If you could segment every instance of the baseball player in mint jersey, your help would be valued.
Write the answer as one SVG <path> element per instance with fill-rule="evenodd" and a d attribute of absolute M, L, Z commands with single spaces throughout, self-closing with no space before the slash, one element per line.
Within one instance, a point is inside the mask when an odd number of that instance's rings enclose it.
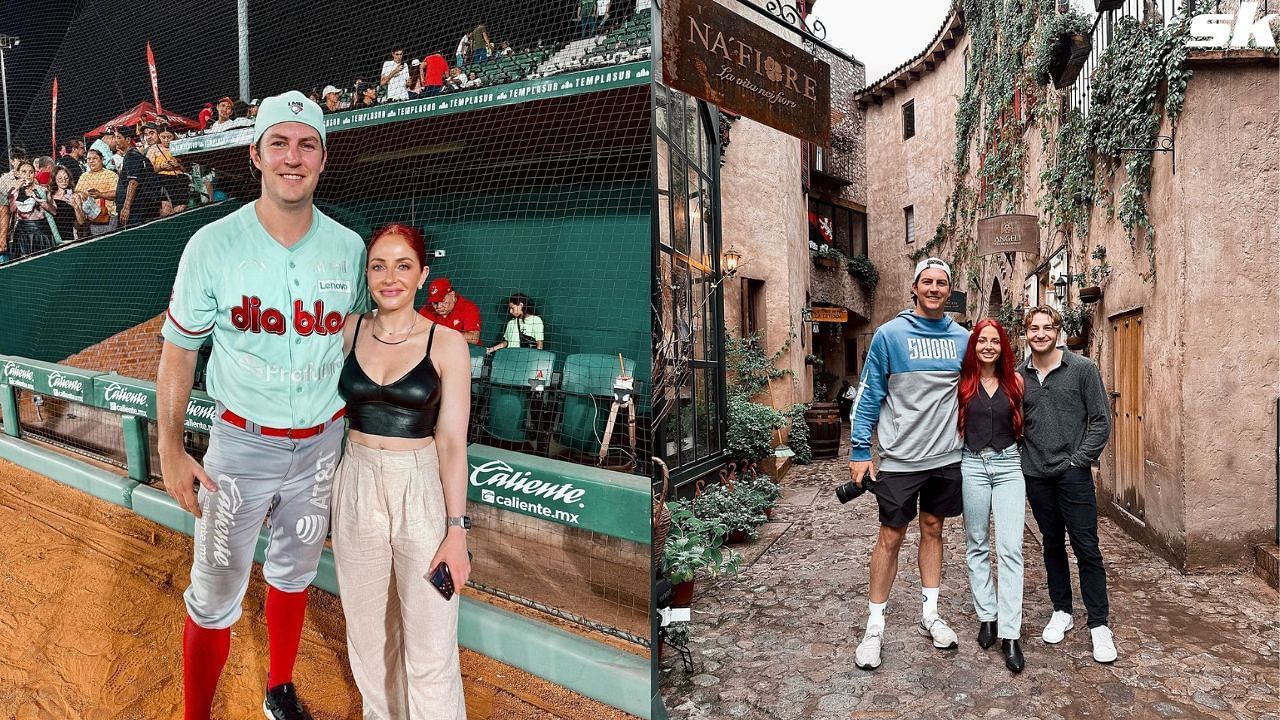
<path fill-rule="evenodd" d="M 321 108 L 296 91 L 262 101 L 248 156 L 261 177 L 261 198 L 195 232 L 182 255 L 163 331 L 164 342 L 157 381 L 160 458 L 166 491 L 197 518 L 191 583 L 184 595 L 188 615 L 183 636 L 185 720 L 206 720 L 229 648 L 231 626 L 238 620 L 263 519 L 268 518 L 270 539 L 262 572 L 269 586 L 265 606 L 270 658 L 263 713 L 278 720 L 310 718 L 295 692 L 292 675 L 303 624 L 308 587 L 315 576 L 329 524 L 331 488 L 344 434 L 344 404 L 336 390 L 343 359 L 343 328 L 345 315 L 366 309 L 363 239 L 314 208 L 313 194 L 326 162 L 325 128 Z M 185 450 L 182 443 L 183 423 L 199 347 L 210 337 L 214 347 L 207 366 L 207 389 L 217 403 L 203 468 Z M 248 717 L 249 708 L 228 709 L 234 717 Z"/>
<path fill-rule="evenodd" d="M 868 671 L 880 666 L 886 604 L 896 575 L 900 548 L 910 522 L 918 515 L 921 539 L 918 559 L 922 590 L 922 612 L 918 630 L 940 649 L 957 648 L 957 635 L 940 617 L 937 607 L 942 565 L 942 532 L 945 518 L 962 515 L 961 451 L 962 439 L 957 430 L 959 374 L 969 332 L 946 316 L 943 309 L 951 291 L 951 270 L 943 260 L 928 257 L 916 266 L 912 287 L 914 309 L 905 310 L 876 330 L 869 348 L 852 412 L 850 473 L 853 481 L 860 484 L 868 474 L 875 483 L 872 489 L 878 501 L 880 529 L 870 563 L 869 617 L 866 632 L 855 653 L 855 665 Z M 872 431 L 877 432 L 879 471 L 871 458 Z"/>

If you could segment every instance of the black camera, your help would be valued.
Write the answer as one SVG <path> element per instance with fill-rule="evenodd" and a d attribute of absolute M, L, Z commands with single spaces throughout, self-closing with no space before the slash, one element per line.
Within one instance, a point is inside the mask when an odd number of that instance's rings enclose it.
<path fill-rule="evenodd" d="M 861 486 L 851 480 L 841 485 L 836 488 L 836 495 L 841 504 L 845 504 L 860 496 L 869 490 L 873 491 L 878 482 L 872 480 L 870 474 L 863 477 Z"/>

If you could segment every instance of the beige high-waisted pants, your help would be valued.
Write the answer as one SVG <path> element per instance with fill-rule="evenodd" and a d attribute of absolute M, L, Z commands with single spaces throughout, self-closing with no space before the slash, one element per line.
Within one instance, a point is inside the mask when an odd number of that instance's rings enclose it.
<path fill-rule="evenodd" d="M 364 720 L 462 720 L 466 718 L 457 642 L 458 594 L 447 602 L 428 581 L 429 564 L 446 533 L 446 512 L 435 444 L 417 451 L 385 451 L 348 442 L 334 482 L 332 501 L 333 550 L 346 623 L 351 668 L 364 702 Z"/>

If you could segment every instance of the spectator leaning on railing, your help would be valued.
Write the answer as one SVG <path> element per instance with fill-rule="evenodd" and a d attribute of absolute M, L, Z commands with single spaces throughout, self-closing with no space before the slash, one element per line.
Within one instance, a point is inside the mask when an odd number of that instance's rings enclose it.
<path fill-rule="evenodd" d="M 56 241 L 62 243 L 70 242 L 76 239 L 77 214 L 75 210 L 76 198 L 70 171 L 65 166 L 55 165 L 50 183 L 48 187 L 49 195 L 55 206 L 54 225 L 57 231 Z"/>
<path fill-rule="evenodd" d="M 378 89 L 377 85 L 365 83 L 359 80 L 355 85 L 353 94 L 355 99 L 351 109 L 365 109 L 374 107 L 378 105 Z"/>
<path fill-rule="evenodd" d="M 36 182 L 36 171 L 33 163 L 21 161 L 15 171 L 15 184 L 8 192 L 6 199 L 9 213 L 13 220 L 14 227 L 12 240 L 6 250 L 10 259 L 16 259 L 29 254 L 52 248 L 54 244 L 50 221 L 46 214 L 56 214 L 56 209 L 49 196 L 47 188 Z"/>
<path fill-rule="evenodd" d="M 147 158 L 156 173 L 161 200 L 159 214 L 163 217 L 185 210 L 190 194 L 190 180 L 181 161 L 170 152 L 170 144 L 175 137 L 173 132 L 166 128 L 158 134 L 157 144 L 151 147 L 147 153 Z"/>
<path fill-rule="evenodd" d="M 86 157 L 88 169 L 77 182 L 75 188 L 79 200 L 77 220 L 82 224 L 87 224 L 91 236 L 104 235 L 117 229 L 116 205 L 114 201 L 118 179 L 117 173 L 105 167 L 103 153 L 95 147 L 87 151 Z"/>
<path fill-rule="evenodd" d="M 160 205 L 160 196 L 157 185 L 157 180 L 152 165 L 138 149 L 134 147 L 130 139 L 121 128 L 116 128 L 114 139 L 117 151 L 123 155 L 123 159 L 116 189 L 116 196 L 118 211 L 118 228 L 125 229 L 132 225 L 140 225 L 159 217 Z"/>
<path fill-rule="evenodd" d="M 340 95 L 341 91 L 336 87 L 332 85 L 327 85 L 322 92 L 323 100 L 321 107 L 323 114 L 330 114 L 347 109 L 340 101 Z"/>

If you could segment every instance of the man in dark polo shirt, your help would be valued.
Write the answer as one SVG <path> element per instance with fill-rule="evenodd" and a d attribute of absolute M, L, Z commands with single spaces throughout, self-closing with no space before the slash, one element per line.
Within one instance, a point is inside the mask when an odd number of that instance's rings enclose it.
<path fill-rule="evenodd" d="M 1065 542 L 1068 536 L 1076 556 L 1082 596 L 1091 633 L 1094 660 L 1103 663 L 1111 663 L 1118 657 L 1109 625 L 1106 576 L 1098 540 L 1096 499 L 1091 468 L 1106 445 L 1111 431 L 1110 404 L 1098 369 L 1094 362 L 1057 346 L 1062 316 L 1051 306 L 1038 306 L 1030 310 L 1023 321 L 1032 357 L 1019 368 L 1025 381 L 1023 470 L 1029 502 L 1043 538 L 1042 544 L 1050 597 L 1055 610 L 1042 635 L 1044 642 L 1057 645 L 1073 626 L 1070 574 Z"/>
<path fill-rule="evenodd" d="M 142 152 L 135 147 L 130 139 L 120 127 L 114 130 L 114 149 L 124 157 L 119 173 L 115 200 L 117 205 L 120 229 L 143 224 L 159 217 L 160 199 L 157 177 L 150 162 Z"/>
<path fill-rule="evenodd" d="M 473 302 L 457 294 L 447 277 L 441 277 L 432 281 L 428 288 L 428 303 L 418 312 L 431 321 L 459 331 L 469 344 L 480 345 L 481 318 L 478 308 Z"/>

